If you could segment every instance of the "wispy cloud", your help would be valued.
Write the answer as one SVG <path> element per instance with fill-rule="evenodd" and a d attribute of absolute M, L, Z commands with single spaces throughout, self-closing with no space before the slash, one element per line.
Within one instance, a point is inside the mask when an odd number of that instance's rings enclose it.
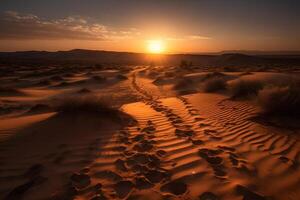
<path fill-rule="evenodd" d="M 184 35 L 186 36 L 178 37 L 168 37 L 167 40 L 185 40 L 183 41 L 192 40 L 209 40 L 213 38 L 205 36 L 199 35 Z"/>
<path fill-rule="evenodd" d="M 209 37 L 200 35 L 190 35 L 185 37 L 188 39 L 193 40 L 209 40 L 213 38 Z"/>
<path fill-rule="evenodd" d="M 140 34 L 138 30 L 133 28 L 124 29 L 120 30 L 97 23 L 92 23 L 87 19 L 80 16 L 70 16 L 65 18 L 59 19 L 44 19 L 32 14 L 21 14 L 17 12 L 13 11 L 6 11 L 2 16 L 0 20 L 0 39 L 45 39 L 67 39 L 90 40 L 100 40 L 107 41 L 125 39 L 131 38 Z"/>

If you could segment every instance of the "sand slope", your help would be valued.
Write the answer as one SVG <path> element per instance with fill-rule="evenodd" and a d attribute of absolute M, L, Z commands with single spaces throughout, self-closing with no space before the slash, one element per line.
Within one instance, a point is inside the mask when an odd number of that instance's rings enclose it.
<path fill-rule="evenodd" d="M 124 128 L 113 122 L 89 116 L 82 116 L 78 118 L 62 118 L 45 114 L 30 116 L 29 125 L 25 126 L 21 123 L 16 138 L 5 142 L 1 145 L 0 188 L 0 198 L 13 199 L 47 199 L 90 199 L 94 200 L 105 199 L 157 199 L 243 200 L 262 200 L 266 199 L 285 200 L 298 200 L 300 195 L 300 172 L 299 168 L 300 156 L 299 131 L 282 129 L 260 124 L 249 119 L 260 111 L 253 103 L 245 101 L 229 101 L 226 96 L 219 94 L 207 94 L 201 93 L 190 95 L 161 99 L 163 89 L 154 86 L 149 80 L 138 77 L 135 70 L 126 81 L 126 91 L 131 88 L 132 92 L 141 102 L 122 105 L 122 110 L 134 117 L 138 122 Z M 20 191 L 25 193 L 19 196 L 10 195 Z M 21 118 L 14 119 L 19 123 Z"/>

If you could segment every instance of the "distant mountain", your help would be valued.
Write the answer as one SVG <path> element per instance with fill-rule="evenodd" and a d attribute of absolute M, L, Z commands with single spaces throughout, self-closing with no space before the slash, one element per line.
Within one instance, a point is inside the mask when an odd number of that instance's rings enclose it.
<path fill-rule="evenodd" d="M 265 51 L 249 50 L 228 50 L 224 51 L 218 52 L 218 54 L 231 54 L 236 53 L 240 54 L 253 55 L 282 55 L 280 56 L 287 55 L 300 55 L 300 51 Z"/>
<path fill-rule="evenodd" d="M 0 52 L 0 64 L 3 65 L 15 64 L 20 65 L 34 65 L 38 64 L 42 65 L 63 64 L 104 64 L 127 65 L 147 65 L 150 63 L 169 65 L 179 65 L 181 61 L 186 60 L 184 61 L 192 62 L 196 66 L 240 66 L 277 65 L 300 66 L 300 55 L 283 55 L 277 54 L 271 55 L 255 55 L 236 53 L 225 53 L 218 55 L 181 54 L 159 55 L 152 55 L 140 53 L 106 51 L 76 49 L 68 51 L 58 51 L 54 52 L 40 51 L 30 51 L 8 52 Z"/>

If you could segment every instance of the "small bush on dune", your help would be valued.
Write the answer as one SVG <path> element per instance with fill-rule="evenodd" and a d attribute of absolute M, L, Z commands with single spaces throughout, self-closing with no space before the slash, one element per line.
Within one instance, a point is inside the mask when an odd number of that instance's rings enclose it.
<path fill-rule="evenodd" d="M 147 76 L 150 78 L 157 78 L 158 75 L 159 77 L 160 73 L 159 72 L 152 70 L 147 72 Z"/>
<path fill-rule="evenodd" d="M 208 79 L 208 80 L 204 82 L 203 86 L 203 90 L 206 92 L 214 92 L 218 91 L 225 90 L 227 86 L 226 80 L 223 78 L 216 77 L 214 78 Z"/>
<path fill-rule="evenodd" d="M 234 99 L 244 99 L 255 96 L 258 94 L 259 90 L 260 90 L 263 88 L 263 84 L 261 81 L 257 80 L 245 80 L 240 79 L 232 81 L 231 81 L 228 86 L 231 93 L 231 98 Z"/>
<path fill-rule="evenodd" d="M 81 116 L 85 118 L 87 116 L 93 116 L 100 120 L 103 120 L 108 119 L 124 125 L 125 124 L 134 124 L 136 123 L 134 119 L 132 117 L 116 108 L 113 107 L 109 104 L 102 98 L 100 98 L 96 96 L 90 95 L 86 95 L 88 96 L 83 96 L 79 97 L 73 96 L 66 98 L 56 105 L 56 110 L 58 114 L 58 116 L 70 116 L 72 117 L 77 116 Z"/>
<path fill-rule="evenodd" d="M 197 88 L 196 90 L 195 85 L 193 81 L 187 78 L 180 78 L 178 82 L 173 86 L 173 89 L 177 91 L 178 93 L 178 94 L 182 95 L 191 94 L 197 92 Z"/>
<path fill-rule="evenodd" d="M 111 108 L 104 100 L 95 96 L 89 95 L 90 96 L 74 97 L 70 97 L 66 98 L 61 102 L 57 105 L 57 110 L 59 113 L 68 114 L 85 114 L 83 113 L 90 114 L 100 114 L 105 116 L 107 114 L 117 114 L 119 111 L 116 109 Z"/>
<path fill-rule="evenodd" d="M 296 84 L 298 85 L 292 85 L 283 87 L 277 86 L 271 87 L 267 87 L 258 92 L 258 100 L 259 104 L 262 108 L 265 114 L 283 115 L 288 116 L 286 115 L 293 116 L 299 116 L 300 114 L 300 85 Z"/>
<path fill-rule="evenodd" d="M 210 73 L 205 74 L 203 78 L 202 77 L 202 81 L 204 81 L 212 78 L 216 78 L 225 77 L 226 75 L 220 72 L 208 72 Z"/>
<path fill-rule="evenodd" d="M 193 86 L 194 82 L 191 80 L 187 78 L 182 78 L 172 87 L 176 90 L 187 89 L 192 86 Z"/>

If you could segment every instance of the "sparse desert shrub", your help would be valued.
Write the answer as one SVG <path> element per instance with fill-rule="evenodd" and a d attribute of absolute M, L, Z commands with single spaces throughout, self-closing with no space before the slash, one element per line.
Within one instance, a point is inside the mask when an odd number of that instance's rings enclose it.
<path fill-rule="evenodd" d="M 250 80 L 251 79 L 247 80 L 239 79 L 238 80 L 234 80 L 229 83 L 228 86 L 229 89 L 231 93 L 231 98 L 234 99 L 246 99 L 250 97 L 256 96 L 258 94 L 259 90 L 263 88 L 263 84 L 261 81 L 252 79 Z"/>
<path fill-rule="evenodd" d="M 202 77 L 202 81 L 204 81 L 208 79 L 215 78 L 225 77 L 226 75 L 220 72 L 210 72 L 206 74 L 205 74 L 203 78 Z"/>
<path fill-rule="evenodd" d="M 216 78 L 211 78 L 205 81 L 203 85 L 203 90 L 206 92 L 214 92 L 218 91 L 225 90 L 227 86 L 226 80 L 224 78 L 214 77 Z"/>
<path fill-rule="evenodd" d="M 63 116 L 77 116 L 94 115 L 98 117 L 96 118 L 103 119 L 110 119 L 117 122 L 122 123 L 135 123 L 134 119 L 132 118 L 127 114 L 113 107 L 106 101 L 102 98 L 96 97 L 98 96 L 89 95 L 87 96 L 82 96 L 80 97 L 76 96 L 71 96 L 62 100 L 61 102 L 57 104 L 56 109 L 58 115 Z"/>
<path fill-rule="evenodd" d="M 299 116 L 300 114 L 300 85 L 296 85 L 292 84 L 293 85 L 283 87 L 277 86 L 270 87 L 266 87 L 258 92 L 258 100 L 259 104 L 262 108 L 265 114 L 283 115 L 288 116 L 286 115 L 293 116 Z"/>
<path fill-rule="evenodd" d="M 162 85 L 172 83 L 174 80 L 174 78 L 170 77 L 166 77 L 162 75 L 162 76 L 157 77 L 152 83 L 158 85 Z"/>
<path fill-rule="evenodd" d="M 156 78 L 152 83 L 158 85 L 163 84 L 165 80 L 164 76 L 160 76 Z"/>
<path fill-rule="evenodd" d="M 185 60 L 181 60 L 180 64 L 180 68 L 187 70 L 191 70 L 192 68 L 193 63 L 190 61 Z"/>
<path fill-rule="evenodd" d="M 66 98 L 60 102 L 59 102 L 57 106 L 56 105 L 58 113 L 69 114 L 79 114 L 83 113 L 100 114 L 114 114 L 119 111 L 118 110 L 111 108 L 104 100 L 100 98 L 95 96 L 89 95 L 90 96 L 74 97 L 70 97 Z"/>
<path fill-rule="evenodd" d="M 173 86 L 173 89 L 177 91 L 178 94 L 182 95 L 191 94 L 197 92 L 197 89 L 196 89 L 194 81 L 193 81 L 188 78 L 184 77 L 185 78 L 180 78 L 177 83 Z"/>
<path fill-rule="evenodd" d="M 176 90 L 188 89 L 188 88 L 193 86 L 194 82 L 191 80 L 187 78 L 181 78 L 181 80 L 180 78 L 176 84 L 174 84 L 173 88 Z"/>
<path fill-rule="evenodd" d="M 150 71 L 148 71 L 147 76 L 150 78 L 155 78 L 160 75 L 159 72 L 152 70 Z"/>

